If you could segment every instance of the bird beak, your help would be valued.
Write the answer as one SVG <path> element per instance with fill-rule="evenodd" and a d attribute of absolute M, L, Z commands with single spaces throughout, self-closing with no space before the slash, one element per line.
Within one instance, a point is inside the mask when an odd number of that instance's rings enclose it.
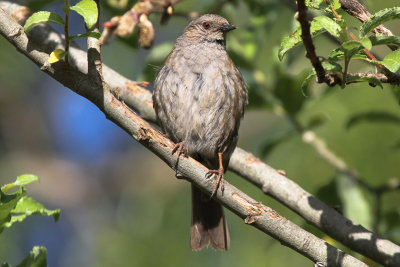
<path fill-rule="evenodd" d="M 219 29 L 220 31 L 225 32 L 226 32 L 236 29 L 236 26 L 235 26 L 228 24 L 223 24 Z"/>

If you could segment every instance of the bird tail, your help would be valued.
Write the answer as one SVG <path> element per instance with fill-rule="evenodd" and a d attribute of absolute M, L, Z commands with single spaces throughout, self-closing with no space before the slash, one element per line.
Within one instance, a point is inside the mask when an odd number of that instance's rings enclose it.
<path fill-rule="evenodd" d="M 198 188 L 192 185 L 192 213 L 191 236 L 191 248 L 195 251 L 201 250 L 204 246 L 210 246 L 215 249 L 226 250 L 230 247 L 230 238 L 222 206 L 217 202 L 201 192 Z"/>

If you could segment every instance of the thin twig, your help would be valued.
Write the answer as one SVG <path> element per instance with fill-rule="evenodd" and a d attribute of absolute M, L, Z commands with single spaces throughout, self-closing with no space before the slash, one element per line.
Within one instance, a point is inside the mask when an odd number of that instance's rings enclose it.
<path fill-rule="evenodd" d="M 66 51 L 65 62 L 68 69 L 69 67 L 69 12 L 70 14 L 69 5 L 69 0 L 65 0 L 65 4 L 66 6 L 65 11 L 66 9 L 65 16 L 64 34 L 65 38 L 65 53 Z"/>
<path fill-rule="evenodd" d="M 319 82 L 324 82 L 326 79 L 326 72 L 321 63 L 318 57 L 315 52 L 315 47 L 312 41 L 310 30 L 310 24 L 307 18 L 308 10 L 305 4 L 305 0 L 297 0 L 298 9 L 297 20 L 299 21 L 301 26 L 302 32 L 301 36 L 303 40 L 304 45 L 306 48 L 306 53 L 307 51 L 306 57 L 309 58 L 316 72 L 317 77 Z"/>

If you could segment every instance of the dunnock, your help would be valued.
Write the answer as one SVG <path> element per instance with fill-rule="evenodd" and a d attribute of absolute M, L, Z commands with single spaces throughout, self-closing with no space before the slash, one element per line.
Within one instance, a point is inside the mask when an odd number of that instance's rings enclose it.
<path fill-rule="evenodd" d="M 190 156 L 202 163 L 211 170 L 208 175 L 215 175 L 217 180 L 212 197 L 220 186 L 223 191 L 223 176 L 237 142 L 240 120 L 244 113 L 244 108 L 247 103 L 247 90 L 243 77 L 227 53 L 225 46 L 226 33 L 236 28 L 228 23 L 226 19 L 220 16 L 212 14 L 206 14 L 190 22 L 182 34 L 177 40 L 173 49 L 166 59 L 164 65 L 156 76 L 153 99 L 155 109 L 162 127 L 170 139 L 177 143 L 178 159 L 182 153 Z M 221 205 L 192 185 L 192 209 L 191 246 L 193 250 L 200 250 L 205 246 L 226 250 L 229 248 L 230 239 L 223 211 Z"/>

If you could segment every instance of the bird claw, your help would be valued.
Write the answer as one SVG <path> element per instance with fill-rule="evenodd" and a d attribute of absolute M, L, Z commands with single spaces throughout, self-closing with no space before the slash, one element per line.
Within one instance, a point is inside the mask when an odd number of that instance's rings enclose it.
<path fill-rule="evenodd" d="M 217 180 L 213 190 L 210 197 L 211 198 L 215 195 L 218 190 L 219 187 L 221 187 L 221 191 L 223 195 L 224 189 L 224 169 L 222 168 L 220 168 L 216 170 L 211 170 L 207 172 L 206 177 L 208 179 L 212 177 L 214 174 L 217 178 Z"/>
<path fill-rule="evenodd" d="M 187 158 L 188 156 L 188 152 L 186 148 L 185 147 L 183 142 L 178 142 L 180 143 L 175 144 L 174 149 L 173 147 L 172 154 L 173 154 L 177 153 L 177 157 L 176 161 L 174 165 L 174 169 L 176 170 L 177 173 L 178 162 L 179 164 L 179 159 L 181 155 Z"/>

